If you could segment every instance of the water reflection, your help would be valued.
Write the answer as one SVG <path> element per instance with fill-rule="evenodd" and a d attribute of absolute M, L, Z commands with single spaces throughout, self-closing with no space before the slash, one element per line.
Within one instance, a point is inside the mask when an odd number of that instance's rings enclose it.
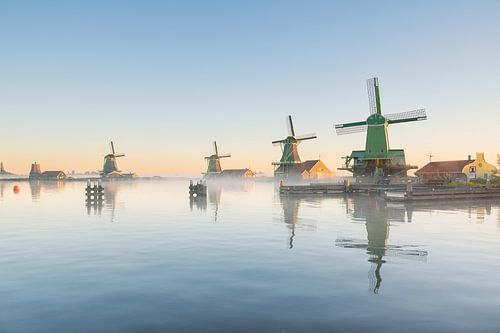
<path fill-rule="evenodd" d="M 42 190 L 46 192 L 56 192 L 64 190 L 66 186 L 66 181 L 49 181 L 33 180 L 29 180 L 29 184 L 32 200 L 34 202 L 39 202 L 41 197 Z"/>
<path fill-rule="evenodd" d="M 121 184 L 114 182 L 111 181 L 104 184 L 104 205 L 107 211 L 110 212 L 110 222 L 114 222 L 116 210 L 117 200 L 117 195 L 119 191 L 119 188 Z"/>
<path fill-rule="evenodd" d="M 124 188 L 130 187 L 134 187 L 135 185 L 134 181 L 125 181 L 122 180 L 118 181 L 111 181 L 103 182 L 102 185 L 104 188 L 104 200 L 101 201 L 97 200 L 90 202 L 86 202 L 87 212 L 88 215 L 92 215 L 90 214 L 101 216 L 103 209 L 109 214 L 110 218 L 110 222 L 114 222 L 118 205 L 118 193 Z M 119 203 L 123 206 L 123 202 Z"/>
<path fill-rule="evenodd" d="M 214 185 L 216 186 L 211 186 L 207 188 L 208 201 L 213 209 L 214 213 L 214 222 L 217 222 L 218 213 L 221 200 L 222 192 L 222 186 L 220 185 Z"/>
<path fill-rule="evenodd" d="M 444 212 L 466 212 L 470 222 L 474 222 L 478 224 L 484 223 L 486 217 L 491 215 L 494 208 L 500 206 L 500 199 L 483 199 L 477 200 L 463 199 L 465 200 L 441 201 L 435 201 L 417 202 L 402 204 L 393 204 L 394 207 L 400 207 L 407 210 L 409 216 L 415 212 L 437 212 L 435 213 Z"/>
<path fill-rule="evenodd" d="M 249 192 L 253 191 L 255 185 L 253 180 L 234 180 L 232 181 L 207 181 L 207 197 L 198 196 L 196 197 L 190 197 L 190 209 L 192 212 L 195 207 L 199 211 L 206 211 L 209 205 L 213 214 L 213 218 L 214 222 L 217 222 L 219 215 L 219 211 L 221 204 L 222 193 L 234 193 Z"/>
<path fill-rule="evenodd" d="M 294 242 L 296 235 L 296 228 L 309 229 L 309 230 L 316 229 L 316 225 L 302 218 L 299 218 L 299 210 L 302 202 L 310 205 L 319 206 L 323 198 L 319 197 L 303 196 L 279 196 L 279 201 L 282 207 L 283 211 L 283 220 L 289 230 L 289 235 L 287 241 L 287 245 L 290 250 L 294 247 Z"/>
<path fill-rule="evenodd" d="M 353 198 L 346 200 L 346 211 L 350 215 L 353 222 L 361 222 L 365 223 L 367 235 L 367 241 L 363 240 L 351 238 L 338 238 L 336 241 L 336 246 L 355 249 L 364 249 L 368 255 L 368 262 L 372 263 L 369 273 L 369 290 L 375 293 L 379 292 L 382 282 L 382 266 L 386 262 L 385 257 L 392 256 L 407 259 L 412 259 L 421 261 L 425 261 L 428 253 L 415 245 L 394 245 L 388 244 L 389 234 L 391 222 L 400 223 L 411 223 L 413 211 L 408 209 L 403 205 L 387 205 L 385 201 L 377 198 Z"/>
<path fill-rule="evenodd" d="M 197 210 L 202 211 L 206 211 L 207 207 L 207 197 L 205 196 L 190 196 L 190 210 L 193 211 L 193 208 L 197 208 Z"/>

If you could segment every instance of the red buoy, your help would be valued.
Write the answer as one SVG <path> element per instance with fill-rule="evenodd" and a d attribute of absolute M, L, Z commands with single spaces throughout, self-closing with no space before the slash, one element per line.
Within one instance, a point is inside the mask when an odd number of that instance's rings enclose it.
<path fill-rule="evenodd" d="M 16 194 L 18 194 L 20 191 L 20 187 L 17 185 L 16 184 L 13 188 L 13 192 Z"/>

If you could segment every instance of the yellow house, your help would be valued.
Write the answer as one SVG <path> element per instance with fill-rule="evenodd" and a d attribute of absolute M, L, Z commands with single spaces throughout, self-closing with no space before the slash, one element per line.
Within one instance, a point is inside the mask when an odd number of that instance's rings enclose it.
<path fill-rule="evenodd" d="M 497 170 L 495 166 L 485 161 L 484 153 L 476 153 L 476 159 L 472 162 L 468 164 L 463 168 L 462 172 L 466 175 L 468 180 L 481 179 L 490 180 L 492 176 L 496 174 Z"/>

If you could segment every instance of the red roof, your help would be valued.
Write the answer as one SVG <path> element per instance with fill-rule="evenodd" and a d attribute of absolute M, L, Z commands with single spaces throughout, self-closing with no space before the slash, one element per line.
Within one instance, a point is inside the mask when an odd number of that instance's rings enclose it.
<path fill-rule="evenodd" d="M 295 174 L 299 175 L 301 174 L 305 171 L 310 172 L 312 169 L 320 160 L 308 160 L 301 163 L 289 165 L 280 165 L 277 170 L 276 168 L 276 173 L 284 172 L 286 170 L 291 174 Z"/>
<path fill-rule="evenodd" d="M 220 176 L 227 177 L 237 177 L 254 176 L 254 172 L 247 168 L 245 169 L 224 169 L 220 174 Z"/>
<path fill-rule="evenodd" d="M 430 173 L 462 173 L 463 168 L 468 164 L 475 160 L 456 160 L 454 161 L 441 161 L 431 162 L 415 172 L 416 176 Z"/>

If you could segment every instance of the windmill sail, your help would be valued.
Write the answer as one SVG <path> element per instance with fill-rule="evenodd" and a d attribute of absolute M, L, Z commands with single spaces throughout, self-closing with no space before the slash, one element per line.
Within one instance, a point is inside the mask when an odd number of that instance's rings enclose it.
<path fill-rule="evenodd" d="M 111 141 L 110 144 L 110 148 L 111 152 L 104 157 L 104 161 L 102 173 L 105 177 L 113 173 L 117 173 L 121 172 L 118 168 L 116 160 L 116 158 L 125 156 L 126 155 L 121 153 L 117 154 L 115 151 L 115 149 L 113 141 Z"/>
<path fill-rule="evenodd" d="M 335 128 L 337 135 L 343 135 L 347 134 L 363 132 L 367 130 L 367 122 L 365 121 L 359 121 L 361 122 L 356 122 L 341 124 L 336 124 Z"/>
<path fill-rule="evenodd" d="M 306 134 L 298 136 L 296 138 L 297 141 L 302 141 L 306 140 L 315 139 L 317 138 L 316 133 L 309 133 L 311 134 Z"/>
<path fill-rule="evenodd" d="M 214 153 L 217 157 L 218 154 L 218 150 L 216 141 L 214 141 Z"/>
<path fill-rule="evenodd" d="M 366 132 L 368 127 L 365 123 L 365 125 L 359 125 L 351 127 L 338 127 L 337 128 L 338 124 L 335 129 L 337 135 L 344 135 L 348 134 Z"/>
<path fill-rule="evenodd" d="M 282 156 L 279 162 L 272 163 L 275 165 L 286 166 L 293 165 L 301 163 L 301 160 L 299 156 L 297 147 L 300 142 L 307 140 L 316 139 L 317 137 L 315 133 L 296 136 L 291 115 L 286 116 L 286 121 L 288 132 L 288 136 L 284 139 L 272 141 L 272 145 L 280 145 L 282 150 Z M 279 171 L 282 172 L 283 170 Z"/>
<path fill-rule="evenodd" d="M 424 109 L 418 109 L 416 110 L 385 115 L 384 116 L 388 122 L 390 124 L 406 122 L 415 121 L 420 121 L 425 120 L 427 119 L 426 110 Z"/>
<path fill-rule="evenodd" d="M 379 85 L 378 82 L 378 78 L 375 77 L 367 80 L 367 86 L 369 102 L 370 114 L 380 113 L 379 106 L 380 102 L 377 100 L 379 99 L 378 92 Z"/>
<path fill-rule="evenodd" d="M 287 124 L 289 136 L 294 137 L 295 137 L 295 133 L 291 116 L 290 114 L 287 118 Z"/>
<path fill-rule="evenodd" d="M 222 172 L 222 169 L 220 163 L 220 159 L 223 158 L 231 157 L 231 155 L 229 154 L 219 154 L 218 150 L 218 146 L 215 140 L 213 143 L 213 149 L 214 151 L 212 155 L 205 157 L 208 163 L 207 170 L 207 174 L 214 173 L 218 173 Z"/>

